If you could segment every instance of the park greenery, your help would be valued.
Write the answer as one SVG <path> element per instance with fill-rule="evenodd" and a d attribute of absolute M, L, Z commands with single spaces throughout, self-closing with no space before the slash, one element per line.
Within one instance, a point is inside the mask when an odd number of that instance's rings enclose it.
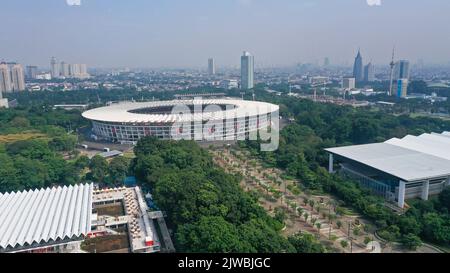
<path fill-rule="evenodd" d="M 9 95 L 19 101 L 20 108 L 0 110 L 0 192 L 6 192 L 90 181 L 109 186 L 120 185 L 127 175 L 134 174 L 146 189 L 151 191 L 158 206 L 167 213 L 169 224 L 174 231 L 175 245 L 180 252 L 322 252 L 326 251 L 314 237 L 307 234 L 297 234 L 286 239 L 279 233 L 283 226 L 281 215 L 272 218 L 257 204 L 257 197 L 243 191 L 239 186 L 240 177 L 230 175 L 214 165 L 209 154 L 193 142 L 183 141 L 161 141 L 151 138 L 142 139 L 135 148 L 136 158 L 130 162 L 126 158 L 118 157 L 108 161 L 98 156 L 90 159 L 77 153 L 75 147 L 80 136 L 76 131 L 88 125 L 77 110 L 69 111 L 53 108 L 49 104 L 78 103 L 93 103 L 141 98 L 172 99 L 174 92 L 152 93 L 95 90 L 85 90 L 70 92 L 58 92 L 20 93 Z M 299 179 L 301 190 L 331 193 L 343 201 L 342 205 L 353 207 L 376 224 L 379 235 L 389 242 L 400 242 L 410 249 L 415 249 L 424 241 L 446 246 L 450 245 L 450 189 L 446 190 L 437 197 L 428 201 L 408 200 L 410 208 L 403 216 L 396 214 L 384 206 L 383 201 L 348 179 L 328 173 L 326 169 L 328 157 L 323 149 L 327 147 L 377 142 L 410 134 L 418 135 L 423 133 L 450 130 L 450 121 L 425 117 L 412 117 L 408 114 L 392 115 L 390 110 L 366 108 L 360 109 L 272 95 L 258 88 L 254 91 L 258 99 L 279 104 L 281 117 L 293 119 L 280 133 L 280 148 L 275 152 L 260 152 L 258 142 L 241 142 L 241 146 L 250 150 L 254 156 L 259 156 L 267 165 L 285 169 L 287 175 Z M 239 96 L 239 92 L 235 90 L 229 94 Z M 246 94 L 245 98 L 251 98 L 251 94 Z"/>
<path fill-rule="evenodd" d="M 293 252 L 325 252 L 324 248 L 311 236 L 300 234 L 286 239 L 279 233 L 283 226 L 283 215 L 278 214 L 273 217 L 269 216 L 257 202 L 257 197 L 243 191 L 239 185 L 240 177 L 227 174 L 213 163 L 211 155 L 192 141 L 162 141 L 155 138 L 144 138 L 139 141 L 135 149 L 136 158 L 132 161 L 132 167 L 138 179 L 146 189 L 150 190 L 157 205 L 168 214 L 168 223 L 174 231 L 174 237 L 177 250 L 183 252 L 244 252 L 248 253 Z"/>
<path fill-rule="evenodd" d="M 31 106 L 12 109 L 0 109 L 0 166 L 0 192 L 7 192 L 25 190 L 63 185 L 71 185 L 86 181 L 91 181 L 102 184 L 114 185 L 122 183 L 124 178 L 128 172 L 128 160 L 120 157 L 112 159 L 109 163 L 99 155 L 91 160 L 85 156 L 81 156 L 75 149 L 79 138 L 75 133 L 76 129 L 86 125 L 86 121 L 82 119 L 79 111 L 67 111 L 46 106 Z"/>
<path fill-rule="evenodd" d="M 416 248 L 421 240 L 446 246 L 450 244 L 450 216 L 449 212 L 450 200 L 450 189 L 446 189 L 438 198 L 433 198 L 429 201 L 413 200 L 407 201 L 411 207 L 404 215 L 398 215 L 384 205 L 384 200 L 372 194 L 349 179 L 327 172 L 328 157 L 323 149 L 328 147 L 384 141 L 393 137 L 403 137 L 407 134 L 419 135 L 426 132 L 441 132 L 445 130 L 450 130 L 450 121 L 424 117 L 412 118 L 406 115 L 395 116 L 381 111 L 372 111 L 367 108 L 356 108 L 339 106 L 331 104 L 318 104 L 308 100 L 302 100 L 270 95 L 260 92 L 260 99 L 279 104 L 282 117 L 294 120 L 280 131 L 280 148 L 275 152 L 261 152 L 259 148 L 259 142 L 240 142 L 241 147 L 249 149 L 253 155 L 258 156 L 268 165 L 285 169 L 288 175 L 298 178 L 300 188 L 319 193 L 326 192 L 335 195 L 346 205 L 352 207 L 376 223 L 380 236 L 389 241 L 403 242 L 405 246 L 412 249 Z"/>

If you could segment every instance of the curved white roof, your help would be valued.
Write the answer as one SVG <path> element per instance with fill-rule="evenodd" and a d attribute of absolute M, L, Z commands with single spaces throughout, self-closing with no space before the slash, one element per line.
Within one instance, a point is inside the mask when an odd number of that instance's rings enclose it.
<path fill-rule="evenodd" d="M 279 110 L 279 106 L 265 102 L 224 99 L 196 100 L 181 100 L 163 101 L 141 102 L 132 102 L 120 103 L 85 111 L 82 116 L 90 120 L 117 123 L 167 123 L 193 121 L 200 121 L 215 120 L 227 118 L 242 118 L 246 116 L 250 116 L 261 115 L 271 113 Z M 145 108 L 168 106 L 176 106 L 180 107 L 184 105 L 234 105 L 235 107 L 231 109 L 222 110 L 200 113 L 195 113 L 187 115 L 175 114 L 150 114 L 132 113 L 129 111 Z"/>
<path fill-rule="evenodd" d="M 46 243 L 51 240 L 55 241 L 85 235 L 91 231 L 92 193 L 93 185 L 91 184 L 64 187 L 41 189 L 19 192 L 15 192 L 0 194 L 0 251 L 9 247 L 13 248 L 22 247 L 27 245 Z"/>

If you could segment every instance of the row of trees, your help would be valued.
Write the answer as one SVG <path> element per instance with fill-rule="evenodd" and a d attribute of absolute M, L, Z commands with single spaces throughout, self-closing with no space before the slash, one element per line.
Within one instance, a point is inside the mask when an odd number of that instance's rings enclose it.
<path fill-rule="evenodd" d="M 255 142 L 240 143 L 251 150 L 253 154 L 259 155 L 268 164 L 285 169 L 289 175 L 296 177 L 302 182 L 301 186 L 317 192 L 328 192 L 337 196 L 347 204 L 353 207 L 374 221 L 381 230 L 380 234 L 389 240 L 402 241 L 413 248 L 417 246 L 418 238 L 442 244 L 449 244 L 450 218 L 448 211 L 449 201 L 447 190 L 437 200 L 410 202 L 412 207 L 405 215 L 399 216 L 383 206 L 383 200 L 374 196 L 354 183 L 336 175 L 329 175 L 326 169 L 328 158 L 323 148 L 335 146 L 367 143 L 383 141 L 393 137 L 403 137 L 407 134 L 413 134 L 417 135 L 427 132 L 439 132 L 450 129 L 450 122 L 438 119 L 426 118 L 411 118 L 407 116 L 395 116 L 379 111 L 372 111 L 368 108 L 358 109 L 328 104 L 319 104 L 305 100 L 293 100 L 289 98 L 272 96 L 261 93 L 263 99 L 279 104 L 282 116 L 295 118 L 296 121 L 283 129 L 280 135 L 280 148 L 274 153 L 259 152 L 259 143 Z"/>
<path fill-rule="evenodd" d="M 178 251 L 185 252 L 257 252 L 261 253 L 274 252 L 315 252 L 320 250 L 315 240 L 299 236 L 287 240 L 278 233 L 283 226 L 281 221 L 271 217 L 257 204 L 256 197 L 244 192 L 238 184 L 241 178 L 227 174 L 221 169 L 214 165 L 211 156 L 194 142 L 188 141 L 163 141 L 153 138 L 141 139 L 135 148 L 136 159 L 132 162 L 132 168 L 144 187 L 151 190 L 156 203 L 162 209 L 167 212 L 169 225 L 173 228 L 176 247 Z"/>

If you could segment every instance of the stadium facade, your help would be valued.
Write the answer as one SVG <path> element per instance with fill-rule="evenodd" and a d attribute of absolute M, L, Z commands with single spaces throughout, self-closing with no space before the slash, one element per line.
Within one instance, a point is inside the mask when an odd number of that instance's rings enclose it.
<path fill-rule="evenodd" d="M 445 132 L 441 134 L 434 133 L 417 136 L 408 135 L 401 139 L 393 138 L 383 143 L 350 146 L 325 149 L 329 154 L 329 171 L 334 172 L 335 161 L 339 162 L 340 167 L 339 172 L 344 175 L 349 177 L 358 182 L 364 187 L 394 203 L 400 208 L 404 208 L 406 199 L 415 198 L 428 199 L 430 195 L 439 194 L 445 187 L 450 186 L 450 132 Z"/>
<path fill-rule="evenodd" d="M 277 105 L 262 102 L 231 99 L 189 99 L 183 100 L 140 102 L 127 102 L 119 103 L 86 111 L 82 114 L 84 118 L 92 121 L 93 132 L 96 137 L 113 142 L 126 143 L 135 143 L 141 138 L 147 136 L 153 136 L 163 139 L 191 139 L 199 141 L 234 140 L 247 140 L 252 133 L 256 134 L 257 131 L 274 127 L 278 125 L 279 109 Z"/>

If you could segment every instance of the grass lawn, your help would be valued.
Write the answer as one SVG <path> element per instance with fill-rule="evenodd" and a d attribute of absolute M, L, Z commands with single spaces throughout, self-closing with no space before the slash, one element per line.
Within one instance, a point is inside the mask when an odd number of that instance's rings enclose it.
<path fill-rule="evenodd" d="M 14 134 L 0 135 L 0 143 L 9 144 L 7 143 L 12 143 L 18 141 L 28 140 L 35 139 L 49 139 L 47 135 L 45 134 L 35 132 L 29 131 L 31 132 L 25 132 L 18 134 Z"/>

